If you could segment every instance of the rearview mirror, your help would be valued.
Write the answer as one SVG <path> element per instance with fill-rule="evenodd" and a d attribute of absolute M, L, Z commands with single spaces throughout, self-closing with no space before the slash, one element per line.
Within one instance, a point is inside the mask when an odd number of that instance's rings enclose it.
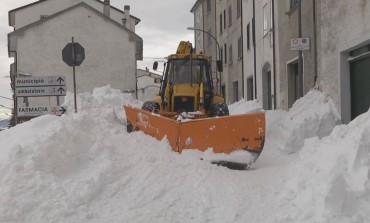
<path fill-rule="evenodd" d="M 158 62 L 155 61 L 153 65 L 153 70 L 157 70 L 158 66 Z"/>

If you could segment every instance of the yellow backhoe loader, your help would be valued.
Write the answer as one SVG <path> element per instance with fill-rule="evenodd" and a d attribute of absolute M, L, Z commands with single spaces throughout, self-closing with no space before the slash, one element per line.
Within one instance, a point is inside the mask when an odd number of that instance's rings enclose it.
<path fill-rule="evenodd" d="M 160 140 L 166 136 L 173 150 L 180 153 L 184 150 L 191 149 L 197 149 L 201 151 L 212 149 L 214 154 L 229 154 L 221 159 L 210 162 L 233 169 L 248 169 L 253 162 L 257 159 L 263 148 L 265 137 L 265 113 L 261 112 L 229 116 L 229 111 L 222 94 L 216 94 L 213 84 L 208 57 L 202 52 L 194 53 L 191 42 L 180 41 L 176 54 L 169 55 L 165 64 L 165 69 L 162 78 L 155 79 L 156 83 L 161 83 L 159 94 L 151 101 L 144 102 L 141 109 L 126 105 L 124 106 L 127 119 L 127 132 L 139 130 Z M 241 152 L 248 154 L 253 158 L 235 162 L 235 156 L 242 156 Z M 153 68 L 157 68 L 159 63 L 155 62 Z M 228 156 L 234 159 L 228 160 Z M 220 66 L 220 61 L 216 62 Z"/>

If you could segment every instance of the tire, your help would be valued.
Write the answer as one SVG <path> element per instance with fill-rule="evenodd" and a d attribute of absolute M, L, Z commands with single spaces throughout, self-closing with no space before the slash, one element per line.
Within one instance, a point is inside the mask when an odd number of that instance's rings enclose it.
<path fill-rule="evenodd" d="M 159 104 L 153 101 L 146 101 L 145 103 L 144 101 L 144 105 L 143 103 L 142 109 L 153 113 L 157 113 L 159 112 L 159 108 L 160 108 Z"/>
<path fill-rule="evenodd" d="M 213 104 L 211 107 L 210 112 L 210 116 L 212 117 L 221 116 L 219 117 L 224 116 L 228 116 L 229 114 L 228 106 L 224 103 L 219 103 L 217 104 Z"/>
<path fill-rule="evenodd" d="M 127 121 L 127 132 L 130 133 L 133 131 L 133 126 L 131 122 Z"/>

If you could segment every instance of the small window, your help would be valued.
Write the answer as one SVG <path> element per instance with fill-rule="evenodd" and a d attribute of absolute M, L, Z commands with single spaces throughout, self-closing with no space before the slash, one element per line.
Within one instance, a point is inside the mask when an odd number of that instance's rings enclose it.
<path fill-rule="evenodd" d="M 247 77 L 247 100 L 253 100 L 254 96 L 253 91 L 253 77 L 249 77 L 248 79 Z"/>
<path fill-rule="evenodd" d="M 246 33 L 247 31 L 247 50 L 250 50 L 250 44 L 251 46 L 250 41 L 250 25 L 248 22 Z"/>
<path fill-rule="evenodd" d="M 297 8 L 298 4 L 298 0 L 290 0 L 290 8 L 291 10 Z"/>
<path fill-rule="evenodd" d="M 231 65 L 233 62 L 233 55 L 232 48 L 232 44 L 230 44 L 229 49 L 229 63 L 227 64 Z"/>
<path fill-rule="evenodd" d="M 47 15 L 40 15 L 40 20 L 45 19 L 49 16 Z"/>
<path fill-rule="evenodd" d="M 223 53 L 223 48 L 221 48 L 220 51 L 220 58 L 221 56 L 220 60 L 223 61 L 223 56 L 224 58 Z"/>
<path fill-rule="evenodd" d="M 268 4 L 266 3 L 263 8 L 263 25 L 264 35 L 266 35 L 269 31 L 271 28 L 271 24 L 272 18 L 271 13 L 272 15 L 270 8 Z"/>
<path fill-rule="evenodd" d="M 228 23 L 229 28 L 232 24 L 232 11 L 231 4 L 228 9 L 228 14 L 229 12 L 228 19 L 229 20 Z"/>
<path fill-rule="evenodd" d="M 206 35 L 208 36 L 207 40 L 208 46 L 212 45 L 212 42 L 211 35 Z M 211 33 L 211 29 L 210 29 L 206 32 Z"/>
<path fill-rule="evenodd" d="M 207 0 L 207 12 L 210 12 L 211 10 L 211 0 Z"/>
<path fill-rule="evenodd" d="M 233 101 L 236 102 L 239 100 L 238 93 L 238 81 L 234 81 L 236 82 L 233 82 Z"/>
<path fill-rule="evenodd" d="M 241 16 L 241 0 L 237 0 L 237 18 Z"/>
<path fill-rule="evenodd" d="M 222 12 L 220 15 L 220 34 L 222 34 L 223 30 L 223 26 L 222 21 L 223 23 Z"/>
<path fill-rule="evenodd" d="M 224 62 L 225 66 L 227 63 L 227 47 L 225 43 L 224 45 L 224 60 L 225 58 Z"/>
<path fill-rule="evenodd" d="M 224 31 L 226 28 L 226 10 L 224 10 Z"/>
<path fill-rule="evenodd" d="M 242 57 L 243 52 L 242 49 L 243 48 L 242 43 L 242 37 L 239 37 L 238 42 L 238 59 L 241 59 Z"/>
<path fill-rule="evenodd" d="M 268 21 L 267 6 L 267 2 L 263 7 L 263 20 L 264 18 L 263 25 L 263 29 L 264 35 L 266 35 L 268 31 Z"/>

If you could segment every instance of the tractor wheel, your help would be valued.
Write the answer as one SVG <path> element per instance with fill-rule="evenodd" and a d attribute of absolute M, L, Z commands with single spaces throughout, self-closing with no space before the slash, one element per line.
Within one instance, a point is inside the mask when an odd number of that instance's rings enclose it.
<path fill-rule="evenodd" d="M 127 121 L 127 132 L 130 133 L 133 131 L 133 126 L 131 122 Z"/>
<path fill-rule="evenodd" d="M 211 107 L 210 112 L 210 116 L 212 117 L 221 116 L 219 117 L 224 116 L 228 116 L 229 114 L 228 106 L 224 103 L 219 103 L 217 104 L 213 104 Z"/>
<path fill-rule="evenodd" d="M 145 103 L 144 101 L 144 105 L 143 103 L 142 109 L 153 113 L 157 113 L 159 112 L 159 108 L 160 108 L 159 104 L 153 101 L 146 101 Z"/>

